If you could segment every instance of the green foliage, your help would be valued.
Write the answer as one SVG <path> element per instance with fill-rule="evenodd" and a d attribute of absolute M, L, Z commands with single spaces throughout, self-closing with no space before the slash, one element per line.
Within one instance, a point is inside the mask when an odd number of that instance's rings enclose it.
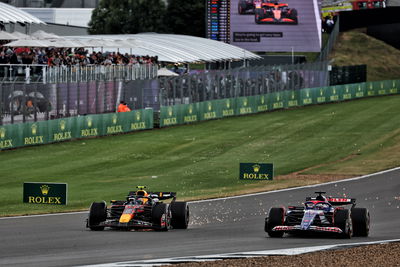
<path fill-rule="evenodd" d="M 144 32 L 164 32 L 165 28 L 163 23 L 163 19 L 165 14 L 166 8 L 163 0 L 101 0 L 98 7 L 93 11 L 91 20 L 89 24 L 89 32 L 92 34 L 132 34 Z"/>
<path fill-rule="evenodd" d="M 196 36 L 203 37 L 205 36 L 205 1 L 191 0 L 168 0 L 168 4 L 167 11 L 165 19 L 165 23 L 168 27 L 168 31 L 175 34 L 180 34 Z"/>
<path fill-rule="evenodd" d="M 310 181 L 295 179 L 290 180 L 278 179 L 271 181 L 248 181 L 238 180 L 240 162 L 273 162 L 275 167 L 275 176 L 286 174 L 327 163 L 335 164 L 352 155 L 345 167 L 353 166 L 351 174 L 358 174 L 367 171 L 375 171 L 400 165 L 400 150 L 394 146 L 399 139 L 400 95 L 393 96 L 369 98 L 350 102 L 305 107 L 300 109 L 284 110 L 254 115 L 228 118 L 189 125 L 144 131 L 136 133 L 11 150 L 0 152 L 0 215 L 63 211 L 68 210 L 87 209 L 92 201 L 119 199 L 124 199 L 126 193 L 137 185 L 146 185 L 152 190 L 177 191 L 179 199 L 192 199 L 232 195 L 239 192 L 254 192 L 295 186 L 311 182 L 319 182 L 311 176 Z M 68 182 L 69 201 L 67 207 L 22 204 L 22 182 Z M 368 170 L 363 160 L 368 160 L 368 166 Z M 393 147 L 391 154 L 385 152 Z M 372 158 L 376 160 L 374 164 L 370 164 Z M 337 169 L 328 171 L 333 174 Z M 356 161 L 359 156 L 363 161 Z"/>

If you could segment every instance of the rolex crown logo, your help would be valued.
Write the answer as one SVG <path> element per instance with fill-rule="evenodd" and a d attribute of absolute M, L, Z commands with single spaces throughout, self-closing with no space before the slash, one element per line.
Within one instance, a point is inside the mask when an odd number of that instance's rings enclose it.
<path fill-rule="evenodd" d="M 383 89 L 384 85 L 385 84 L 381 83 L 381 89 Z"/>
<path fill-rule="evenodd" d="M 261 96 L 261 104 L 264 104 L 265 102 L 264 96 Z"/>
<path fill-rule="evenodd" d="M 358 91 L 361 91 L 361 86 L 359 86 L 358 89 Z"/>
<path fill-rule="evenodd" d="M 277 94 L 277 99 L 276 97 L 277 101 L 280 101 L 280 96 L 281 95 Z"/>
<path fill-rule="evenodd" d="M 336 94 L 336 90 L 337 89 L 333 88 L 333 94 Z"/>
<path fill-rule="evenodd" d="M 47 195 L 50 189 L 51 188 L 47 185 L 44 185 L 40 186 L 41 191 L 43 195 Z"/>
<path fill-rule="evenodd" d="M 256 164 L 252 166 L 255 173 L 256 171 L 258 173 L 260 170 L 261 166 L 257 164 Z"/>
<path fill-rule="evenodd" d="M 192 114 L 193 110 L 193 106 L 191 105 L 189 105 L 189 114 Z"/>
<path fill-rule="evenodd" d="M 243 101 L 243 105 L 246 106 L 247 106 L 248 102 L 246 97 Z"/>
<path fill-rule="evenodd" d="M 6 131 L 5 128 L 0 128 L 0 137 L 1 139 L 5 138 Z"/>
<path fill-rule="evenodd" d="M 210 102 L 208 102 L 208 110 L 211 111 L 212 109 L 212 103 Z"/>
<path fill-rule="evenodd" d="M 136 115 L 136 120 L 139 121 L 140 121 L 141 117 L 141 115 L 140 111 L 137 111 L 135 115 Z"/>
<path fill-rule="evenodd" d="M 226 102 L 226 107 L 229 108 L 230 108 L 230 101 L 228 99 Z"/>
<path fill-rule="evenodd" d="M 321 88 L 320 93 L 321 97 L 323 94 L 323 90 Z"/>
<path fill-rule="evenodd" d="M 87 119 L 87 125 L 88 127 L 92 127 L 92 119 L 93 118 L 89 117 Z"/>
<path fill-rule="evenodd" d="M 168 116 L 172 116 L 173 114 L 172 107 L 168 107 Z"/>
<path fill-rule="evenodd" d="M 291 97 L 293 100 L 295 97 L 295 93 L 293 91 Z"/>
<path fill-rule="evenodd" d="M 350 92 L 349 91 L 349 88 L 347 86 L 346 88 L 346 93 Z"/>
<path fill-rule="evenodd" d="M 115 124 L 117 123 L 117 115 L 114 114 L 112 118 L 112 123 Z"/>
<path fill-rule="evenodd" d="M 64 131 L 66 127 L 66 122 L 63 120 L 61 120 L 59 124 L 59 126 L 62 132 L 63 131 Z"/>
<path fill-rule="evenodd" d="M 35 124 L 34 123 L 31 127 L 31 131 L 33 135 L 36 135 L 37 131 L 37 125 Z"/>
<path fill-rule="evenodd" d="M 306 96 L 308 99 L 310 95 L 308 91 L 307 91 Z"/>

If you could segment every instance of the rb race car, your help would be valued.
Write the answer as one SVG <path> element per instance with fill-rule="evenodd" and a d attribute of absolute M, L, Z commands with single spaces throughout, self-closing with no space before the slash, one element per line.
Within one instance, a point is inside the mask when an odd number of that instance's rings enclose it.
<path fill-rule="evenodd" d="M 129 192 L 126 201 L 120 201 L 112 200 L 108 209 L 105 201 L 99 202 L 94 202 L 91 204 L 86 226 L 88 228 L 95 231 L 100 231 L 107 227 L 114 229 L 134 230 L 141 229 L 153 229 L 159 231 L 167 231 L 171 229 L 187 229 L 189 221 L 189 208 L 186 202 L 180 202 L 176 201 L 176 192 L 146 192 L 144 186 L 137 186 L 138 190 Z M 172 199 L 170 203 L 164 203 L 159 200 Z"/>
<path fill-rule="evenodd" d="M 238 3 L 238 13 L 242 15 L 245 14 L 254 14 L 256 8 L 260 8 L 261 7 L 261 3 L 267 2 L 271 2 L 273 0 L 239 0 Z"/>
<path fill-rule="evenodd" d="M 293 8 L 288 8 L 288 4 L 282 3 L 278 3 L 277 1 L 271 2 L 262 2 L 260 5 L 256 5 L 254 12 L 255 14 L 255 24 L 289 24 L 298 25 L 298 17 L 297 10 Z"/>
<path fill-rule="evenodd" d="M 322 195 L 326 192 L 314 192 L 319 195 L 315 197 L 307 197 L 304 206 L 290 206 L 286 209 L 283 207 L 275 207 L 271 208 L 268 215 L 265 220 L 265 231 L 271 237 L 281 237 L 286 233 L 298 234 L 305 233 L 321 233 L 332 234 L 342 238 L 350 238 L 353 236 L 362 236 L 366 237 L 369 235 L 370 223 L 370 218 L 369 211 L 365 208 L 356 208 L 356 199 L 350 198 L 326 197 Z M 337 206 L 352 205 L 350 209 L 346 209 L 342 207 Z"/>

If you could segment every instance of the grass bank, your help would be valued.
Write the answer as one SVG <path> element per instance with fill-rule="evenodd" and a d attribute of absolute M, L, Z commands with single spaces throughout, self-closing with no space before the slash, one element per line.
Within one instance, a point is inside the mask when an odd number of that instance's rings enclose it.
<path fill-rule="evenodd" d="M 241 193 L 261 191 L 321 182 L 338 178 L 368 173 L 400 165 L 400 96 L 387 96 L 334 104 L 315 106 L 205 122 L 196 124 L 139 132 L 130 134 L 69 142 L 0 152 L 0 216 L 86 209 L 92 201 L 118 199 L 124 198 L 127 192 L 137 185 L 147 185 L 151 190 L 177 191 L 180 199 L 195 199 L 226 196 Z M 67 207 L 22 204 L 22 182 L 68 182 L 69 192 L 69 203 Z M 274 162 L 276 179 L 272 181 L 243 181 L 238 179 L 240 162 Z"/>

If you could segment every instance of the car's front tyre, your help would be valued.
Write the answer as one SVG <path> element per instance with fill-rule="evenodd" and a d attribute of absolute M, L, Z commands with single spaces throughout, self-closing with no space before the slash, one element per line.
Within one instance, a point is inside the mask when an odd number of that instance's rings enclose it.
<path fill-rule="evenodd" d="M 88 220 L 88 226 L 91 230 L 96 231 L 100 231 L 104 230 L 105 226 L 100 224 L 103 222 L 107 219 L 107 210 L 106 203 L 107 202 L 104 201 L 100 202 L 93 202 L 90 207 L 89 215 Z"/>

